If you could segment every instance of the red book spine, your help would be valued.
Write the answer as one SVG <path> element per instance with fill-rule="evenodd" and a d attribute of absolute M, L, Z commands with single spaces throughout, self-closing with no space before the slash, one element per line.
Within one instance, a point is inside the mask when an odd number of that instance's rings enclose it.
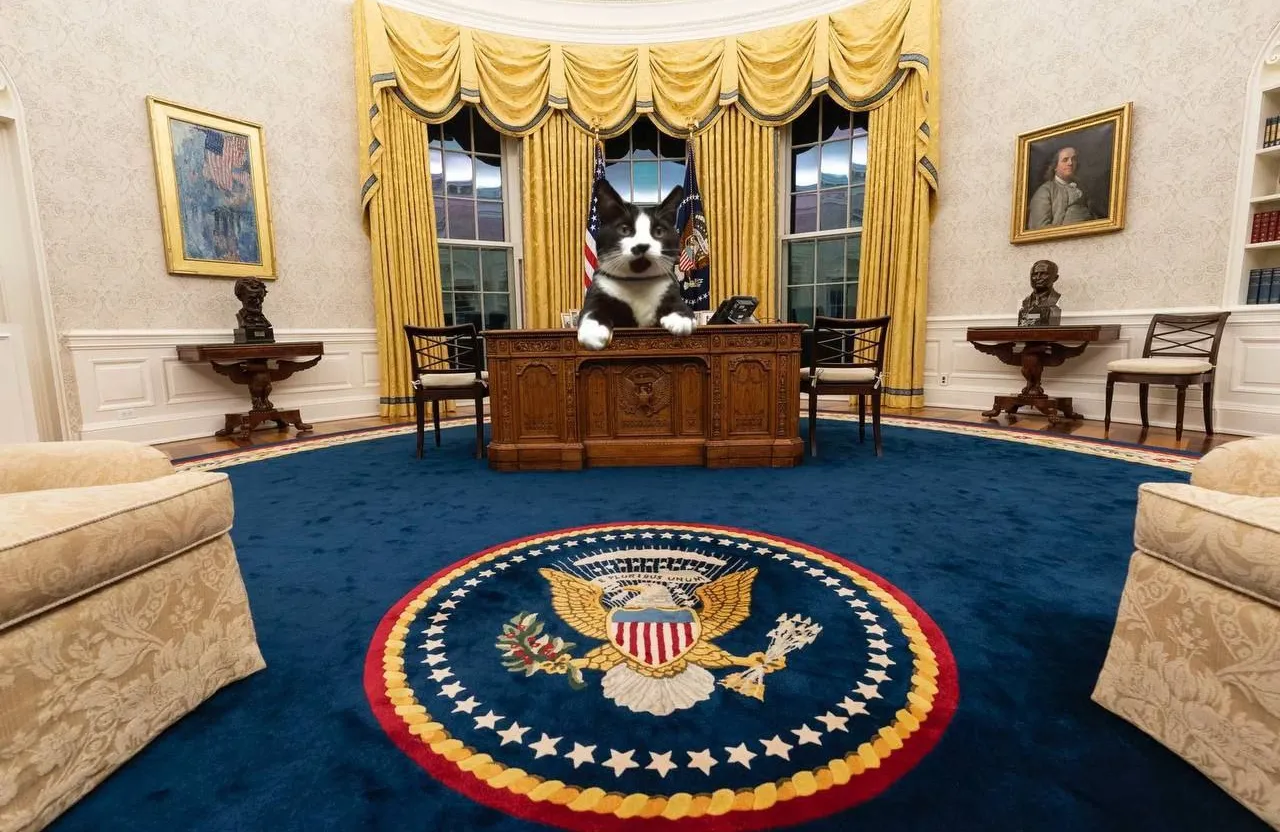
<path fill-rule="evenodd" d="M 1250 244 L 1260 242 L 1262 218 L 1261 212 L 1253 214 L 1250 233 Z"/>

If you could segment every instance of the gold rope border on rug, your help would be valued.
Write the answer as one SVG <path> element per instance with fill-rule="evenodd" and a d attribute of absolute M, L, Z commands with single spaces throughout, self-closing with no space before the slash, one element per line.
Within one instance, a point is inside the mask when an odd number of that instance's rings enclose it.
<path fill-rule="evenodd" d="M 598 787 L 583 788 L 555 780 L 548 780 L 476 752 L 434 720 L 407 685 L 403 654 L 412 623 L 431 598 L 474 569 L 520 549 L 581 534 L 584 528 L 536 537 L 498 549 L 449 572 L 421 591 L 405 608 L 390 631 L 383 652 L 385 695 L 410 732 L 432 751 L 493 788 L 504 789 L 535 802 L 545 801 L 577 811 L 616 816 L 620 819 L 662 817 L 669 820 L 726 814 L 731 811 L 760 811 L 786 801 L 842 785 L 871 768 L 876 768 L 925 723 L 938 691 L 936 655 L 916 620 L 898 600 L 860 573 L 813 550 L 774 538 L 734 530 L 736 536 L 801 555 L 849 578 L 886 608 L 900 625 L 913 655 L 912 688 L 905 694 L 909 706 L 896 710 L 894 722 L 879 729 L 877 738 L 816 769 L 800 771 L 789 777 L 738 789 L 722 788 L 710 793 L 679 792 L 671 795 L 608 792 Z M 607 525 L 611 531 L 658 527 L 693 531 L 707 529 L 696 524 L 662 523 Z"/>
<path fill-rule="evenodd" d="M 1191 471 L 1199 458 L 1162 450 L 1116 444 L 1107 441 L 1034 433 L 1009 428 L 908 417 L 883 417 L 882 424 L 891 426 L 967 435 L 1118 460 L 1187 473 Z M 236 452 L 229 452 L 210 457 L 180 458 L 174 460 L 174 470 L 185 471 L 214 470 L 309 451 L 400 435 L 414 434 L 416 427 L 410 424 L 284 442 Z M 823 420 L 857 422 L 857 414 L 827 413 L 818 415 Z M 471 417 L 442 421 L 442 428 L 456 427 L 475 424 Z"/>

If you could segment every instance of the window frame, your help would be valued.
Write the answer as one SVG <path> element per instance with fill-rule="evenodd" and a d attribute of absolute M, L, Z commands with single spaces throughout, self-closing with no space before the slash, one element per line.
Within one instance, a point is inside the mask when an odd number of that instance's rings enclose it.
<path fill-rule="evenodd" d="M 628 180 L 630 187 L 630 194 L 620 194 L 629 201 L 635 194 L 635 167 L 637 163 L 656 163 L 658 167 L 658 196 L 656 202 L 633 202 L 640 207 L 655 207 L 671 192 L 669 187 L 664 193 L 662 175 L 662 164 L 666 162 L 680 165 L 679 179 L 672 187 L 682 186 L 687 170 L 688 148 L 688 140 L 666 134 L 648 116 L 641 116 L 623 132 L 604 140 L 605 146 L 605 161 L 606 179 L 610 167 L 622 164 L 628 165 Z M 648 121 L 658 137 L 657 154 L 653 159 L 634 159 L 635 141 L 634 131 L 641 118 Z M 622 158 L 610 158 L 608 154 L 608 143 L 625 136 L 628 141 L 627 155 Z M 679 158 L 662 155 L 662 144 L 664 139 L 682 144 L 682 151 Z"/>

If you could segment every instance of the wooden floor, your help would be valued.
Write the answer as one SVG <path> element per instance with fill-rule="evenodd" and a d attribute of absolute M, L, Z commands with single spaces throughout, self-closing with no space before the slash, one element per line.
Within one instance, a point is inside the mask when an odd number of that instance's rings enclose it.
<path fill-rule="evenodd" d="M 1176 440 L 1172 429 L 1155 427 L 1145 431 L 1138 425 L 1113 424 L 1108 435 L 1101 422 L 1089 420 L 1053 427 L 1041 416 L 1020 417 L 1013 423 L 1003 416 L 996 420 L 985 419 L 978 411 L 926 407 L 917 409 L 884 409 L 884 414 L 943 419 L 986 425 L 1015 425 L 1020 428 L 1088 438 L 1104 438 L 1156 448 L 1186 450 L 1203 453 L 1217 446 L 1242 437 L 1218 433 L 1210 437 L 1198 431 L 1184 430 L 1181 441 Z M 200 438 L 157 445 L 175 459 L 246 447 L 293 437 L 295 433 L 264 429 L 254 433 L 252 442 L 214 437 Z M 370 427 L 411 423 L 412 419 L 383 419 L 378 416 L 316 423 L 310 435 L 315 436 Z M 469 415 L 473 412 L 470 407 L 459 406 L 459 415 Z M 830 413 L 834 408 L 823 408 Z"/>

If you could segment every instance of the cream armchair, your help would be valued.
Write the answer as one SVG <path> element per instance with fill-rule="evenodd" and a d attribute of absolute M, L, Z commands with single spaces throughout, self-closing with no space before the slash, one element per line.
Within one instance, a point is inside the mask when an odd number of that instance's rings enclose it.
<path fill-rule="evenodd" d="M 1280 828 L 1280 436 L 1232 442 L 1209 453 L 1195 466 L 1190 484 L 1150 483 L 1140 486 L 1133 553 L 1110 647 L 1092 698 L 1177 753 L 1271 825 Z"/>
<path fill-rule="evenodd" d="M 166 728 L 223 687 L 264 667 L 229 532 L 233 514 L 231 487 L 225 473 L 175 473 L 167 457 L 156 449 L 124 442 L 71 442 L 0 446 L 0 831 L 42 829 Z"/>

